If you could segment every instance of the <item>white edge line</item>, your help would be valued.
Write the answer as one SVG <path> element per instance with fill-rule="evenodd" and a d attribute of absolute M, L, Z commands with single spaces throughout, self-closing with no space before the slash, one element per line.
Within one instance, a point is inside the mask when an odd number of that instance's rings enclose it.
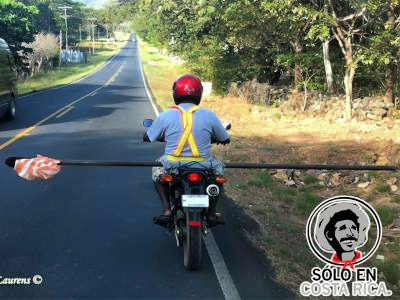
<path fill-rule="evenodd" d="M 51 91 L 63 88 L 77 83 L 96 73 L 102 69 L 106 66 L 112 61 L 114 60 L 117 55 L 119 55 L 119 54 L 126 45 L 126 44 L 117 51 L 108 61 L 97 69 L 96 69 L 90 73 L 79 79 L 70 83 L 56 87 L 51 88 L 42 90 L 43 91 L 32 92 L 18 97 L 17 100 L 22 99 L 30 96 L 37 95 L 50 91 Z"/>
<path fill-rule="evenodd" d="M 204 242 L 214 268 L 219 284 L 224 295 L 225 299 L 234 300 L 240 300 L 241 298 L 232 278 L 224 260 L 221 252 L 210 229 L 208 231 L 207 237 L 203 237 Z M 145 80 L 143 68 L 140 56 L 140 48 L 138 44 L 138 39 L 136 38 L 139 57 L 140 67 L 143 81 L 148 97 L 157 117 L 159 115 L 159 111 L 153 100 L 149 91 Z"/>
<path fill-rule="evenodd" d="M 140 54 L 140 49 L 139 42 L 135 33 L 136 38 L 136 42 L 138 55 L 139 59 L 140 66 L 142 78 L 143 83 L 149 99 L 156 115 L 157 117 L 160 113 L 157 107 L 154 102 L 147 86 L 144 74 L 143 67 Z"/>
<path fill-rule="evenodd" d="M 234 300 L 240 300 L 241 298 L 227 267 L 221 252 L 210 229 L 206 237 L 203 237 L 203 240 L 209 255 L 215 271 L 218 280 L 222 291 L 224 295 L 225 299 Z"/>

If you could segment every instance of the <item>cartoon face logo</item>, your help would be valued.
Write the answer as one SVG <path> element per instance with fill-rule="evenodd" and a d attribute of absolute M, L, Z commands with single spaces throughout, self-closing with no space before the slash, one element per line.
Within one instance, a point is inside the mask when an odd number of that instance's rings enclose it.
<path fill-rule="evenodd" d="M 324 201 L 316 207 L 311 214 L 307 224 L 307 240 L 311 250 L 321 260 L 329 264 L 343 267 L 344 268 L 349 267 L 354 270 L 354 266 L 367 260 L 377 249 L 381 240 L 382 230 L 382 226 L 376 211 L 366 202 L 358 198 L 349 196 L 338 196 Z M 369 215 L 367 210 L 373 218 L 376 225 L 376 240 L 373 247 L 364 251 L 366 255 L 360 250 L 367 242 L 371 223 Z"/>

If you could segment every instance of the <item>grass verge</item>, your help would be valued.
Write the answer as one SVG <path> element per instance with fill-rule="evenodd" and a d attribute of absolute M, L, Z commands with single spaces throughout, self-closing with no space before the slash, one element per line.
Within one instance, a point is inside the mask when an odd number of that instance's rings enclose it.
<path fill-rule="evenodd" d="M 144 71 L 149 85 L 157 103 L 161 108 L 163 110 L 173 105 L 174 104 L 172 96 L 172 84 L 176 78 L 188 72 L 188 70 L 183 63 L 174 62 L 167 56 L 163 54 L 158 50 L 139 38 L 140 52 Z"/>
<path fill-rule="evenodd" d="M 56 69 L 41 73 L 41 74 L 19 81 L 17 85 L 19 94 L 21 95 L 46 89 L 65 85 L 80 79 L 94 72 L 107 62 L 113 55 L 115 55 L 126 42 L 107 43 L 102 43 L 102 47 L 97 48 L 95 51 L 95 55 L 89 57 L 89 60 L 87 64 L 69 64 Z"/>

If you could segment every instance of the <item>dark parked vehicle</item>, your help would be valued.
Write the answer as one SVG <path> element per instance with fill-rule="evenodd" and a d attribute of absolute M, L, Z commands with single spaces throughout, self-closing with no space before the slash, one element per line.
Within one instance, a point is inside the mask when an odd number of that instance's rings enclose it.
<path fill-rule="evenodd" d="M 8 45 L 4 40 L 0 38 L 0 116 L 3 115 L 6 120 L 11 120 L 15 118 L 16 114 L 16 102 L 17 94 L 16 85 L 17 75 L 14 60 Z"/>

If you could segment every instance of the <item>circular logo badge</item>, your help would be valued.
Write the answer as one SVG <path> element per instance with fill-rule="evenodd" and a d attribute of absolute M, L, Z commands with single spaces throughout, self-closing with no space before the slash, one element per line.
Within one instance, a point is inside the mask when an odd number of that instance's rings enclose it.
<path fill-rule="evenodd" d="M 309 247 L 315 256 L 323 262 L 330 265 L 345 268 L 355 269 L 354 267 L 368 260 L 377 250 L 381 241 L 382 235 L 382 225 L 377 213 L 371 205 L 365 201 L 359 198 L 351 196 L 337 196 L 329 199 L 322 202 L 313 210 L 308 219 L 306 229 L 306 236 Z M 368 238 L 370 240 L 367 244 Z"/>
<path fill-rule="evenodd" d="M 43 279 L 41 275 L 34 275 L 32 278 L 33 283 L 37 285 L 40 285 L 43 281 Z"/>

